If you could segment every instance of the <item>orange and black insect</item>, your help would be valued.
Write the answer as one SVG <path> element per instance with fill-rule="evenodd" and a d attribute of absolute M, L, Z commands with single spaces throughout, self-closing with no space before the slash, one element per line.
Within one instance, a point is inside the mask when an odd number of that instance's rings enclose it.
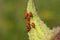
<path fill-rule="evenodd" d="M 33 21 L 31 25 L 34 29 L 35 27 L 35 23 Z"/>
<path fill-rule="evenodd" d="M 29 23 L 30 25 L 30 17 L 29 15 L 26 19 L 28 25 Z"/>
<path fill-rule="evenodd" d="M 29 31 L 31 30 L 31 27 L 29 26 L 27 26 L 26 30 Z"/>

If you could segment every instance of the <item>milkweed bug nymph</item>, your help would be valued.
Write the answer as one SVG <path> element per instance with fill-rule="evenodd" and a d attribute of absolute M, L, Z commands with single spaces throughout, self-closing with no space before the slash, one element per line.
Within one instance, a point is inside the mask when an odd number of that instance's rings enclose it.
<path fill-rule="evenodd" d="M 35 28 L 35 23 L 32 22 L 31 26 L 34 28 Z"/>
<path fill-rule="evenodd" d="M 31 27 L 29 26 L 27 26 L 26 30 L 29 31 L 31 30 Z"/>
<path fill-rule="evenodd" d="M 28 16 L 26 20 L 29 25 L 30 23 L 30 16 Z"/>

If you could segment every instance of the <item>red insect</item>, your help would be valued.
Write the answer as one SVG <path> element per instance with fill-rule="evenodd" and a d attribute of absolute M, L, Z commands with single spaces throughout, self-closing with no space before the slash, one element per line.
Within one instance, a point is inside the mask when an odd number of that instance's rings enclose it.
<path fill-rule="evenodd" d="M 26 12 L 25 14 L 25 18 L 27 18 L 28 17 L 28 13 Z"/>
<path fill-rule="evenodd" d="M 32 22 L 31 26 L 34 28 L 35 28 L 35 23 Z"/>
<path fill-rule="evenodd" d="M 26 20 L 29 25 L 30 23 L 30 16 L 28 16 Z"/>
<path fill-rule="evenodd" d="M 29 15 L 31 18 L 33 16 L 32 12 L 30 12 Z"/>
<path fill-rule="evenodd" d="M 31 27 L 29 26 L 27 26 L 26 30 L 29 31 L 31 30 Z"/>

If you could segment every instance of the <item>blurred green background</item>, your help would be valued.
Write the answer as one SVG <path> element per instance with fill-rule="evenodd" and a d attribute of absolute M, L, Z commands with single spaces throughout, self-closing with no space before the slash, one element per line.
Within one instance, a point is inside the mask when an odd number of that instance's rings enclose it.
<path fill-rule="evenodd" d="M 26 20 L 24 18 L 24 14 L 26 11 L 27 4 L 28 0 L 0 0 L 0 40 L 28 40 L 28 37 L 27 32 L 25 28 L 26 28 Z M 54 28 L 52 27 L 60 26 L 60 0 L 34 0 L 34 1 L 36 8 L 37 11 L 40 18 L 46 23 L 49 28 Z"/>

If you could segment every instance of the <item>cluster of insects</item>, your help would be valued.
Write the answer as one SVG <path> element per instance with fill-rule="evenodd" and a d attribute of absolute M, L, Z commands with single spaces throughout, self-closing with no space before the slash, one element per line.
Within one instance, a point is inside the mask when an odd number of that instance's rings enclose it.
<path fill-rule="evenodd" d="M 35 27 L 35 23 L 33 21 L 30 25 L 30 20 L 33 16 L 32 12 L 27 13 L 26 11 L 25 16 L 25 18 L 28 25 L 27 26 L 26 30 L 29 31 L 31 30 L 31 25 L 34 29 Z"/>

